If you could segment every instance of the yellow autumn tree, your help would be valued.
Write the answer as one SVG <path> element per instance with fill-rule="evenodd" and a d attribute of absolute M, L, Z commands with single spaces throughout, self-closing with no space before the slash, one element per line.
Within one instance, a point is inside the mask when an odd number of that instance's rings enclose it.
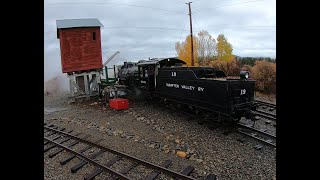
<path fill-rule="evenodd" d="M 179 58 L 187 63 L 187 66 L 191 66 L 191 37 L 192 36 L 188 35 L 185 41 L 181 42 L 177 42 L 175 47 L 177 54 Z M 194 35 L 193 37 L 193 41 L 194 59 L 194 66 L 199 66 L 198 62 L 197 43 L 197 39 Z"/>
<path fill-rule="evenodd" d="M 227 41 L 226 37 L 222 34 L 219 34 L 217 38 L 217 43 L 216 47 L 217 55 L 218 60 L 229 62 L 234 59 L 234 57 L 232 53 L 233 49 L 231 44 Z"/>

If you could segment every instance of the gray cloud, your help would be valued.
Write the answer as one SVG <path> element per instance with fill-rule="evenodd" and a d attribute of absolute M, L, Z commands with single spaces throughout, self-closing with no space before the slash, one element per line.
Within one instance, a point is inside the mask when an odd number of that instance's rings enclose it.
<path fill-rule="evenodd" d="M 123 0 L 119 1 L 113 0 L 105 1 L 99 0 L 81 1 L 92 3 L 109 3 L 126 4 L 172 10 L 172 11 L 159 10 L 155 9 L 111 4 L 81 4 L 81 2 L 75 0 L 61 1 L 50 1 L 45 1 L 44 12 L 44 27 L 45 31 L 44 44 L 44 63 L 45 80 L 62 74 L 61 69 L 59 40 L 56 37 L 56 19 L 98 18 L 104 26 L 101 31 L 102 33 L 102 44 L 103 62 L 116 51 L 121 51 L 110 63 L 110 65 L 119 64 L 126 60 L 136 60 L 145 59 L 149 57 L 160 57 L 175 56 L 175 42 L 184 39 L 189 33 L 188 5 L 184 4 L 185 0 L 163 0 L 159 1 L 143 0 Z M 233 46 L 234 54 L 242 56 L 263 56 L 276 57 L 276 36 L 275 27 L 246 27 L 249 26 L 276 26 L 276 9 L 275 0 L 268 0 L 246 3 L 251 0 L 227 0 L 223 1 L 215 0 L 199 0 L 192 3 L 193 17 L 193 27 L 196 34 L 200 30 L 207 30 L 215 39 L 221 32 L 225 35 L 229 41 Z M 158 29 L 113 28 L 108 27 L 157 27 L 178 29 L 180 30 Z M 63 3 L 79 3 L 77 4 L 65 4 L 47 5 L 45 4 Z M 238 4 L 224 7 L 220 6 Z"/>

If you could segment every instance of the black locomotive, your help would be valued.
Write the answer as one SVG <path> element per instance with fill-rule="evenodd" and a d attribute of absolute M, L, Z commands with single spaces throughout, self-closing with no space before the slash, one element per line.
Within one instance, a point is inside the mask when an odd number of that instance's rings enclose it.
<path fill-rule="evenodd" d="M 125 63 L 119 71 L 120 81 L 122 82 L 130 88 L 135 87 L 146 92 L 153 97 L 158 97 L 177 102 L 181 104 L 191 106 L 195 108 L 212 112 L 221 117 L 225 117 L 234 121 L 239 121 L 241 117 L 252 118 L 251 110 L 255 110 L 254 93 L 255 81 L 248 79 L 248 72 L 242 71 L 240 73 L 240 78 L 234 79 L 228 79 L 224 72 L 210 67 L 186 67 L 182 66 L 185 62 L 177 58 L 167 58 L 161 59 L 142 60 L 135 64 L 129 63 Z M 133 70 L 132 71 L 128 71 L 127 67 Z M 126 74 L 125 72 L 131 72 Z"/>

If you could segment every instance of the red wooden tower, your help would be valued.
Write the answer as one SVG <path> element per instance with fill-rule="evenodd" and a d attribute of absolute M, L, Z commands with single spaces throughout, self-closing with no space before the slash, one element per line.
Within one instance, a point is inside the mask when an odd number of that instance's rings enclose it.
<path fill-rule="evenodd" d="M 63 20 L 56 20 L 57 28 L 57 38 L 60 39 L 60 46 L 61 58 L 62 72 L 70 74 L 70 73 L 80 71 L 85 71 L 99 69 L 103 68 L 102 61 L 101 43 L 101 39 L 100 26 L 104 27 L 98 19 L 67 19 Z"/>
<path fill-rule="evenodd" d="M 101 83 L 100 78 L 100 73 L 103 67 L 102 61 L 101 38 L 100 28 L 103 26 L 99 20 L 95 18 L 89 19 L 72 19 L 58 20 L 56 21 L 57 29 L 57 37 L 60 41 L 60 45 L 61 63 L 63 73 L 67 73 L 70 80 L 70 92 L 72 97 L 89 97 L 94 96 L 98 94 L 100 90 L 99 83 Z"/>

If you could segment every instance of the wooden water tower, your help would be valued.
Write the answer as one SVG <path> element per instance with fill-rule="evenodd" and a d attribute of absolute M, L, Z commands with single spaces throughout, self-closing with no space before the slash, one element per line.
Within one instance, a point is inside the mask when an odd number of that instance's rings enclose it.
<path fill-rule="evenodd" d="M 100 77 L 100 73 L 103 67 L 102 60 L 101 39 L 101 35 L 100 28 L 103 26 L 99 20 L 95 18 L 89 19 L 70 19 L 58 20 L 56 21 L 57 29 L 57 37 L 60 41 L 60 48 L 62 71 L 63 73 L 67 73 L 70 80 L 70 92 L 72 97 L 88 97 L 97 95 L 99 92 Z"/>

